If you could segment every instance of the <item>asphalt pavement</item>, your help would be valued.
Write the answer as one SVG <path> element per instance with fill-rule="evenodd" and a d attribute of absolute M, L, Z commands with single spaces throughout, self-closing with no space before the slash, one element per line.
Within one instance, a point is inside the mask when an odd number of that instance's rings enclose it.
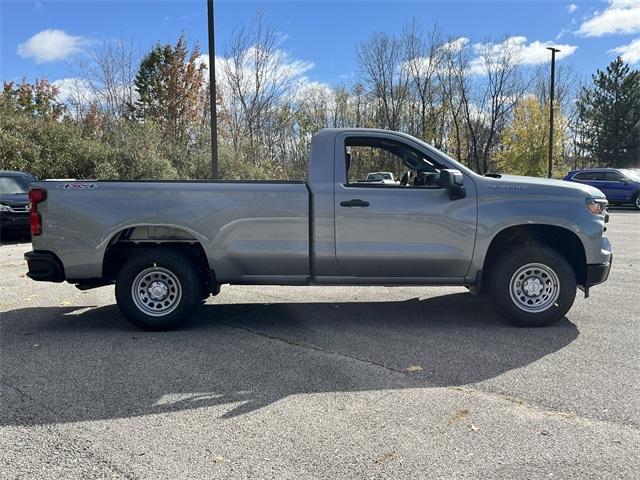
<path fill-rule="evenodd" d="M 149 333 L 136 330 L 118 313 L 112 286 L 83 292 L 67 284 L 36 283 L 26 278 L 22 255 L 31 245 L 14 240 L 0 247 L 0 478 L 66 479 L 115 478 L 176 479 L 189 478 L 324 479 L 547 478 L 640 479 L 640 211 L 614 210 L 607 232 L 614 246 L 615 263 L 608 282 L 592 289 L 589 300 L 580 294 L 566 318 L 548 328 L 526 329 L 512 327 L 495 314 L 488 299 L 475 297 L 462 288 L 372 287 L 223 287 L 221 294 L 208 300 L 188 326 L 175 332 Z"/>

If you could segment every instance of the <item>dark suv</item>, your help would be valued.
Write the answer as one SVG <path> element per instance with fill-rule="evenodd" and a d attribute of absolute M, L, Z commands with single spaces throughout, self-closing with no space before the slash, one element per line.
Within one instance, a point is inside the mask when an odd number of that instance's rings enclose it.
<path fill-rule="evenodd" d="M 34 176 L 26 172 L 8 171 L 0 171 L 0 230 L 2 234 L 10 232 L 23 235 L 29 235 L 29 206 L 28 193 L 30 184 L 37 180 Z"/>
<path fill-rule="evenodd" d="M 586 184 L 597 188 L 603 192 L 611 204 L 630 204 L 640 211 L 640 171 L 633 169 L 595 168 L 596 169 L 575 170 L 570 172 L 563 180 Z"/>

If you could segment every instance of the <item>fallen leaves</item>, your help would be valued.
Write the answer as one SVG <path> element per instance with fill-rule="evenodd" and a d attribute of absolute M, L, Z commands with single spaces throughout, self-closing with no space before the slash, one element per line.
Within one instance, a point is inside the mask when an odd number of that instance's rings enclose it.
<path fill-rule="evenodd" d="M 455 411 L 452 417 L 447 421 L 446 425 L 439 429 L 444 433 L 454 426 L 462 422 L 463 420 L 471 415 L 471 411 L 466 408 L 462 408 Z M 471 423 L 467 425 L 468 429 L 473 432 L 477 432 L 481 429 L 475 424 Z"/>
<path fill-rule="evenodd" d="M 407 373 L 412 373 L 422 371 L 423 369 L 424 368 L 418 365 L 411 365 L 405 369 Z"/>
<path fill-rule="evenodd" d="M 374 463 L 381 464 L 385 463 L 389 461 L 394 458 L 395 454 L 392 452 L 384 452 L 381 456 L 374 461 Z"/>
<path fill-rule="evenodd" d="M 448 425 L 449 426 L 451 426 L 455 424 L 460 422 L 461 420 L 470 415 L 470 410 L 468 409 L 459 409 L 454 413 L 453 417 L 449 420 Z"/>

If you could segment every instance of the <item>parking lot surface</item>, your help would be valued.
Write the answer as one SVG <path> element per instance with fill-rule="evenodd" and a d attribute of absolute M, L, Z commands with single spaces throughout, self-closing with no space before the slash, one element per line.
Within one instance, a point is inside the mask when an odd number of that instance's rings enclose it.
<path fill-rule="evenodd" d="M 261 479 L 436 478 L 640 478 L 640 214 L 629 210 L 612 211 L 608 234 L 614 244 L 614 265 L 608 282 L 593 289 L 588 300 L 579 295 L 567 318 L 550 327 L 534 329 L 513 328 L 494 313 L 488 299 L 475 297 L 460 288 L 223 287 L 221 295 L 210 299 L 188 326 L 175 332 L 149 333 L 136 330 L 117 311 L 112 286 L 83 292 L 67 284 L 36 283 L 26 278 L 22 255 L 31 245 L 11 242 L 0 247 L 0 452 L 0 478 L 257 478 Z"/>

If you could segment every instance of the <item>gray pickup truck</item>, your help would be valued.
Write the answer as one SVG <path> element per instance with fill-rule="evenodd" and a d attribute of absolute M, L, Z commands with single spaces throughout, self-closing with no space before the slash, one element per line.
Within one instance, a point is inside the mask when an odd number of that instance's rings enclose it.
<path fill-rule="evenodd" d="M 429 145 L 402 133 L 369 129 L 325 129 L 313 136 L 307 181 L 87 181 L 34 183 L 30 192 L 33 251 L 26 253 L 30 278 L 41 281 L 68 282 L 86 289 L 115 283 L 116 300 L 123 314 L 137 327 L 153 330 L 172 329 L 187 320 L 208 295 L 219 293 L 221 284 L 332 285 L 456 285 L 468 287 L 473 294 L 490 293 L 496 308 L 511 322 L 521 326 L 545 326 L 563 317 L 572 306 L 578 287 L 587 295 L 590 287 L 607 280 L 612 259 L 610 242 L 604 235 L 608 218 L 606 197 L 594 187 L 569 182 L 510 176 L 480 176 Z M 398 184 L 368 183 L 365 178 L 370 171 L 387 171 L 402 179 Z"/>

